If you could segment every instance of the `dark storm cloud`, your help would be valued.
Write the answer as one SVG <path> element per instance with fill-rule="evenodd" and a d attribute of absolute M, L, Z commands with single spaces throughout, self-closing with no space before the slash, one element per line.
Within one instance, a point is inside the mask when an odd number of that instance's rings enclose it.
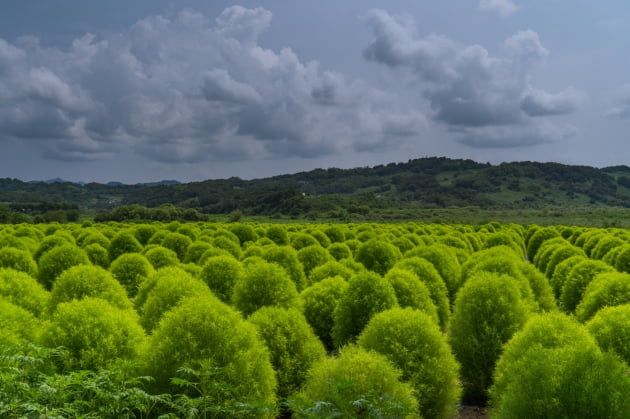
<path fill-rule="evenodd" d="M 431 106 L 433 119 L 461 132 L 461 142 L 475 147 L 508 147 L 523 146 L 547 142 L 553 139 L 544 137 L 545 130 L 541 130 L 535 135 L 531 135 L 530 128 L 535 122 L 530 120 L 532 116 L 546 116 L 570 113 L 576 110 L 581 100 L 581 93 L 571 87 L 555 95 L 530 86 L 531 72 L 550 54 L 542 44 L 537 33 L 529 30 L 519 32 L 504 41 L 502 55 L 493 56 L 481 45 L 464 45 L 434 33 L 422 38 L 410 17 L 398 17 L 381 10 L 371 10 L 366 19 L 374 34 L 374 39 L 364 52 L 364 58 L 393 67 L 409 69 L 416 78 L 419 91 Z M 514 132 L 509 139 L 504 135 L 505 126 Z M 481 138 L 477 134 L 482 127 L 485 133 Z M 490 137 L 489 141 L 476 140 Z"/>
<path fill-rule="evenodd" d="M 47 157 L 65 161 L 98 159 L 124 152 L 133 152 L 154 160 L 170 163 L 197 163 L 214 159 L 288 156 L 313 157 L 360 148 L 363 143 L 377 149 L 387 136 L 412 137 L 423 127 L 423 116 L 399 103 L 394 95 L 368 87 L 359 81 L 347 82 L 341 74 L 321 70 L 317 61 L 303 62 L 289 47 L 276 52 L 259 45 L 259 37 L 271 24 L 272 13 L 262 8 L 250 9 L 234 6 L 224 10 L 214 21 L 198 13 L 185 10 L 172 19 L 156 16 L 141 19 L 126 31 L 83 36 L 64 49 L 41 46 L 36 38 L 26 37 L 12 44 L 0 38 L 0 138 L 40 142 Z"/>

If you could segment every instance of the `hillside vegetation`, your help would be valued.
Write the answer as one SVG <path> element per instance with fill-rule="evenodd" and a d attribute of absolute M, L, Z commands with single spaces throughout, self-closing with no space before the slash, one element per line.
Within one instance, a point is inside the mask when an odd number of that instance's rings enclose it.
<path fill-rule="evenodd" d="M 321 169 L 260 179 L 244 180 L 236 177 L 181 184 L 174 183 L 125 185 L 117 183 L 101 184 L 96 183 L 80 184 L 65 182 L 47 183 L 43 182 L 27 183 L 14 179 L 0 179 L 0 201 L 6 205 L 5 210 L 32 216 L 46 214 L 52 221 L 63 221 L 59 212 L 69 213 L 69 220 L 79 217 L 77 213 L 93 215 L 101 212 L 102 220 L 154 219 L 163 221 L 173 219 L 199 220 L 199 214 L 227 214 L 236 211 L 255 216 L 320 218 L 346 220 L 353 219 L 418 219 L 418 209 L 466 208 L 487 211 L 630 207 L 630 166 L 617 166 L 600 169 L 586 166 L 573 166 L 554 163 L 517 162 L 495 165 L 443 158 L 421 158 L 406 162 L 352 169 Z M 163 212 L 150 214 L 140 207 L 156 208 L 167 205 Z M 170 205 L 181 209 L 179 214 L 173 214 Z M 132 208 L 119 209 L 117 213 L 108 213 L 120 206 Z"/>

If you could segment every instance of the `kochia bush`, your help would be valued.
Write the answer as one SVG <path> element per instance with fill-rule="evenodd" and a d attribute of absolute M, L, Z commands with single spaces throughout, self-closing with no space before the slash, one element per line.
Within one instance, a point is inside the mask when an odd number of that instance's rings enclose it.
<path fill-rule="evenodd" d="M 178 258 L 178 260 L 183 262 L 188 248 L 192 243 L 191 238 L 183 234 L 177 233 L 169 233 L 162 239 L 161 246 L 162 246 L 175 252 Z"/>
<path fill-rule="evenodd" d="M 597 275 L 589 284 L 586 288 L 582 299 L 575 311 L 576 317 L 582 322 L 586 322 L 596 314 L 601 309 L 607 306 L 613 306 L 626 304 L 630 303 L 630 274 L 626 273 L 612 272 L 604 272 Z"/>
<path fill-rule="evenodd" d="M 455 295 L 461 284 L 461 277 L 462 273 L 460 263 L 456 256 L 455 252 L 450 248 L 442 244 L 437 244 L 428 246 L 421 246 L 414 249 L 405 254 L 405 258 L 416 257 L 420 257 L 427 260 L 433 264 L 443 280 L 448 290 L 449 300 L 453 301 Z"/>
<path fill-rule="evenodd" d="M 44 345 L 51 347 L 63 346 L 70 354 L 62 359 L 64 370 L 101 368 L 118 358 L 130 359 L 138 356 L 144 341 L 144 333 L 138 322 L 136 313 L 132 310 L 122 310 L 113 306 L 105 300 L 94 298 L 87 298 L 80 300 L 76 300 L 66 303 L 61 303 L 54 314 L 52 320 L 45 327 L 41 340 Z"/>
<path fill-rule="evenodd" d="M 179 260 L 177 254 L 173 250 L 166 248 L 162 246 L 155 246 L 150 248 L 144 252 L 144 255 L 154 268 L 155 269 L 159 269 L 170 266 L 175 266 L 179 265 Z"/>
<path fill-rule="evenodd" d="M 205 263 L 200 273 L 199 278 L 204 281 L 217 297 L 226 303 L 230 303 L 233 288 L 235 283 L 239 281 L 243 277 L 245 272 L 241 263 L 230 255 L 223 255 L 208 258 Z"/>
<path fill-rule="evenodd" d="M 133 232 L 129 231 L 121 231 L 114 236 L 111 241 L 108 249 L 110 261 L 114 260 L 124 253 L 134 253 L 142 251 L 142 246 L 134 236 Z"/>
<path fill-rule="evenodd" d="M 325 346 L 327 350 L 333 350 L 334 346 L 332 332 L 334 321 L 334 312 L 342 296 L 348 287 L 348 283 L 342 277 L 337 276 L 324 279 L 303 290 L 300 295 L 300 299 L 304 314 L 306 319 Z"/>
<path fill-rule="evenodd" d="M 408 270 L 397 268 L 393 268 L 385 275 L 385 279 L 388 280 L 394 289 L 399 305 L 403 308 L 408 307 L 422 311 L 426 314 L 439 325 L 439 318 L 436 307 L 431 298 L 430 292 L 427 286 L 420 280 L 416 274 Z"/>
<path fill-rule="evenodd" d="M 260 336 L 270 351 L 272 365 L 276 373 L 278 384 L 278 389 L 277 393 L 281 398 L 285 398 L 301 388 L 313 363 L 324 358 L 326 354 L 323 344 L 316 336 L 302 313 L 294 308 L 288 309 L 277 307 L 264 307 L 251 315 L 247 320 L 256 326 Z"/>
<path fill-rule="evenodd" d="M 303 389 L 289 404 L 297 418 L 335 417 L 352 418 L 356 417 L 377 418 L 416 418 L 420 416 L 417 407 L 418 402 L 413 395 L 413 390 L 411 386 L 400 381 L 400 374 L 386 357 L 377 353 L 350 346 L 341 351 L 338 358 L 329 358 L 316 363 L 311 371 Z"/>
<path fill-rule="evenodd" d="M 37 274 L 37 265 L 30 252 L 26 250 L 21 250 L 10 247 L 5 247 L 0 249 L 0 268 L 11 268 L 26 273 L 31 276 L 35 277 Z"/>
<path fill-rule="evenodd" d="M 194 397 L 204 396 L 213 405 L 229 408 L 237 408 L 239 403 L 275 405 L 275 398 L 276 381 L 268 350 L 258 336 L 254 326 L 244 321 L 238 313 L 214 297 L 193 297 L 185 300 L 165 314 L 149 341 L 150 350 L 144 355 L 147 374 L 155 378 L 154 391 L 175 393 L 180 391 L 172 381 L 172 378 L 182 377 L 181 369 L 185 367 L 199 369 L 207 378 L 198 384 Z M 273 410 L 265 414 L 256 415 L 260 417 L 272 418 L 276 415 Z M 257 417 L 252 414 L 244 417 Z"/>
<path fill-rule="evenodd" d="M 39 261 L 39 272 L 38 277 L 40 281 L 46 288 L 50 289 L 58 275 L 70 267 L 78 265 L 89 265 L 90 263 L 85 251 L 73 245 L 68 244 L 55 247 L 43 254 Z"/>
<path fill-rule="evenodd" d="M 625 304 L 616 306 L 606 307 L 602 308 L 586 325 L 587 329 L 596 340 L 602 350 L 614 352 L 627 363 L 630 364 L 630 304 Z"/>
<path fill-rule="evenodd" d="M 611 272 L 615 269 L 603 262 L 590 259 L 586 259 L 574 266 L 569 273 L 563 285 L 560 297 L 563 310 L 571 314 L 580 302 L 585 290 L 591 281 L 599 274 L 603 272 Z"/>
<path fill-rule="evenodd" d="M 139 287 L 142 281 L 151 275 L 155 271 L 153 267 L 146 257 L 137 253 L 128 253 L 122 255 L 112 262 L 109 269 L 118 282 L 125 287 L 129 296 L 134 297 L 137 293 Z"/>
<path fill-rule="evenodd" d="M 40 331 L 40 323 L 33 313 L 11 302 L 0 295 L 0 323 L 3 327 L 0 327 L 0 340 L 3 344 L 12 343 L 27 343 L 36 341 Z"/>
<path fill-rule="evenodd" d="M 450 342 L 456 356 L 462 367 L 461 373 L 464 386 L 464 399 L 469 402 L 485 403 L 487 399 L 487 391 L 492 383 L 492 375 L 496 361 L 501 353 L 503 345 L 524 325 L 530 313 L 528 307 L 524 302 L 518 287 L 512 278 L 482 271 L 468 280 L 462 287 L 457 296 L 451 323 Z"/>
<path fill-rule="evenodd" d="M 461 393 L 461 387 L 459 383 L 459 367 L 444 336 L 435 321 L 421 311 L 408 308 L 406 309 L 392 309 L 376 314 L 370 321 L 358 339 L 358 345 L 367 349 L 374 350 L 386 356 L 397 367 L 402 371 L 402 379 L 412 385 L 419 404 L 420 415 L 427 418 L 446 418 L 455 415 Z"/>
<path fill-rule="evenodd" d="M 394 289 L 388 281 L 376 274 L 367 272 L 355 276 L 348 282 L 348 287 L 342 296 L 334 313 L 333 339 L 335 346 L 340 347 L 353 341 L 362 331 L 374 314 L 398 306 Z"/>
<path fill-rule="evenodd" d="M 369 270 L 377 273 L 384 276 L 390 268 L 391 269 L 401 257 L 400 251 L 394 246 L 386 242 L 375 239 L 371 239 L 358 246 L 356 251 L 355 258 L 356 261 L 361 263 Z"/>
<path fill-rule="evenodd" d="M 303 266 L 304 270 L 304 274 L 308 277 L 313 269 L 324 264 L 332 259 L 327 250 L 318 244 L 305 247 L 299 250 L 297 254 L 299 260 Z"/>
<path fill-rule="evenodd" d="M 47 309 L 50 295 L 39 282 L 25 273 L 6 268 L 0 268 L 0 297 L 10 302 L 23 308 L 39 317 Z"/>

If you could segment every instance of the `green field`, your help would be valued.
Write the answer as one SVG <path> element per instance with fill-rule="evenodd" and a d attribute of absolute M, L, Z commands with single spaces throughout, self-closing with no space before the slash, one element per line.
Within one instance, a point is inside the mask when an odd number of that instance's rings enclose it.
<path fill-rule="evenodd" d="M 513 209 L 492 211 L 469 208 L 413 211 L 416 222 L 309 223 L 289 218 L 280 224 L 244 214 L 240 222 L 229 222 L 226 214 L 207 222 L 42 224 L 0 225 L 0 417 L 111 418 L 187 417 L 240 418 L 279 417 L 454 418 L 465 405 L 483 406 L 495 418 L 572 417 L 630 418 L 630 234 L 625 209 L 577 207 L 570 211 Z M 388 221 L 385 209 L 379 220 Z"/>

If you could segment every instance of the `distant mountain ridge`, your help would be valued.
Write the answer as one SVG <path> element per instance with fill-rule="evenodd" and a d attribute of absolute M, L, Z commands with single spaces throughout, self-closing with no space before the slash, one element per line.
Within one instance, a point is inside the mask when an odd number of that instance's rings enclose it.
<path fill-rule="evenodd" d="M 630 207 L 630 167 L 623 165 L 604 168 L 535 162 L 514 162 L 495 165 L 467 160 L 432 157 L 411 160 L 407 162 L 349 169 L 328 168 L 245 181 L 237 177 L 197 182 L 181 183 L 173 180 L 131 185 L 112 182 L 108 184 L 90 183 L 83 184 L 63 182 L 61 178 L 44 182 L 24 182 L 14 179 L 0 179 L 0 201 L 11 204 L 39 202 L 64 202 L 71 203 L 88 212 L 108 211 L 119 206 L 139 205 L 153 207 L 169 204 L 184 208 L 191 208 L 204 213 L 228 213 L 237 209 L 246 214 L 269 215 L 279 214 L 292 215 L 312 214 L 338 218 L 351 213 L 363 214 L 371 211 L 410 210 L 422 208 L 475 207 L 486 209 L 510 209 L 554 207 L 597 206 Z"/>

